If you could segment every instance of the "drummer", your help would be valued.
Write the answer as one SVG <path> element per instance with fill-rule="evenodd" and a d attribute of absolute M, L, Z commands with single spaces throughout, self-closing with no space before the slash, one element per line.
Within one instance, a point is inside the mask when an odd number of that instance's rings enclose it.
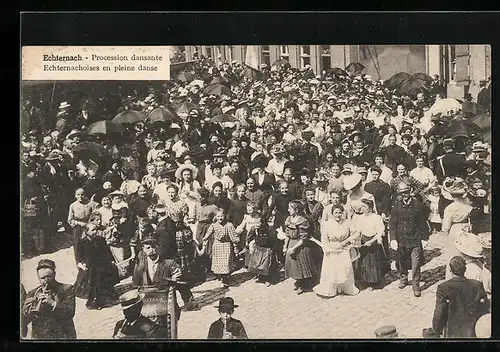
<path fill-rule="evenodd" d="M 113 339 L 167 339 L 167 330 L 162 328 L 162 327 L 148 318 L 142 315 L 141 311 L 143 306 L 143 294 L 139 294 L 139 290 L 132 290 L 125 293 L 119 297 L 125 318 L 117 322 L 114 329 L 113 335 Z"/>

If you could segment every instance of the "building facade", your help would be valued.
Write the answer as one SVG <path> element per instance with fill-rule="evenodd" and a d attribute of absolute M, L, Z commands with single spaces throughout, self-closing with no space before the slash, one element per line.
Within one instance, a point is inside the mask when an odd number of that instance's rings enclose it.
<path fill-rule="evenodd" d="M 465 93 L 471 93 L 475 99 L 479 90 L 479 81 L 487 79 L 491 74 L 491 47 L 487 45 L 263 45 L 258 47 L 258 56 L 259 64 L 265 63 L 271 65 L 275 60 L 286 59 L 294 68 L 304 68 L 308 63 L 317 74 L 324 70 L 337 67 L 344 68 L 351 62 L 361 62 L 365 67 L 364 73 L 370 75 L 373 79 L 386 80 L 398 72 L 406 72 L 411 74 L 421 72 L 426 73 L 432 76 L 437 75 L 447 86 L 448 97 L 462 99 Z M 230 61 L 235 60 L 239 62 L 245 62 L 246 45 L 235 45 L 233 46 L 188 46 L 182 47 L 186 60 L 190 61 L 196 53 L 212 58 L 217 62 Z"/>

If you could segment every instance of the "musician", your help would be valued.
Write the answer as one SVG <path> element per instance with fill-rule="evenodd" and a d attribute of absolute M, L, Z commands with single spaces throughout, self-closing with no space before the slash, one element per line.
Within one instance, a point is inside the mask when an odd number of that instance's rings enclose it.
<path fill-rule="evenodd" d="M 167 330 L 141 314 L 141 312 L 143 305 L 143 294 L 139 294 L 138 290 L 132 290 L 125 293 L 119 297 L 125 318 L 117 322 L 114 329 L 113 336 L 114 339 L 167 339 Z"/>
<path fill-rule="evenodd" d="M 233 298 L 229 297 L 224 297 L 219 300 L 219 305 L 214 307 L 218 309 L 220 315 L 220 319 L 211 324 L 208 335 L 208 339 L 248 339 L 247 335 L 242 322 L 231 317 L 234 312 L 234 308 L 238 307 L 238 305 L 235 305 Z"/>
<path fill-rule="evenodd" d="M 152 236 L 147 236 L 141 241 L 144 260 L 140 260 L 134 268 L 133 279 L 133 283 L 137 286 L 165 285 L 172 281 L 179 279 L 182 275 L 182 271 L 179 265 L 172 259 L 164 259 L 159 255 L 158 248 L 158 242 L 156 238 Z M 188 285 L 179 285 L 178 290 L 185 304 L 185 309 L 190 310 L 195 309 L 196 302 Z M 180 319 L 180 310 L 177 305 L 176 310 L 177 319 Z"/>
<path fill-rule="evenodd" d="M 34 289 L 28 292 L 22 311 L 24 324 L 32 323 L 32 338 L 37 339 L 76 339 L 76 333 L 73 318 L 75 314 L 75 307 L 76 303 L 73 285 L 64 284 L 56 281 L 56 266 L 54 261 L 47 259 L 41 259 L 37 266 L 37 274 L 41 285 Z"/>

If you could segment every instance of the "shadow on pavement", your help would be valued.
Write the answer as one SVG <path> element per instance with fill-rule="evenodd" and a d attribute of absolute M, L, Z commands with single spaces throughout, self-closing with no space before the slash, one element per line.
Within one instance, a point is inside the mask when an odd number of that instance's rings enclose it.
<path fill-rule="evenodd" d="M 244 272 L 237 273 L 230 276 L 230 282 L 229 280 L 230 287 L 237 287 L 244 283 L 245 282 L 250 280 L 256 276 L 256 274 L 246 271 L 242 271 Z"/>
<path fill-rule="evenodd" d="M 23 252 L 21 256 L 21 260 L 30 259 L 37 256 L 44 254 L 50 254 L 59 251 L 59 250 L 68 248 L 72 246 L 71 233 L 59 233 L 55 232 L 46 235 L 45 240 L 45 249 L 42 253 L 38 253 L 34 251 L 34 245 L 30 239 L 25 239 L 22 244 L 23 248 Z M 29 234 L 23 232 L 22 236 L 29 236 Z"/>
<path fill-rule="evenodd" d="M 196 298 L 196 302 L 197 302 L 200 308 L 211 304 L 217 301 L 225 296 L 225 294 L 230 290 L 222 287 L 217 288 L 211 290 L 201 291 L 198 292 L 205 292 L 204 294 Z"/>
<path fill-rule="evenodd" d="M 437 283 L 445 278 L 446 265 L 441 265 L 441 266 L 423 271 L 421 274 L 421 290 L 424 290 Z"/>
<path fill-rule="evenodd" d="M 438 257 L 442 254 L 441 249 L 437 248 L 433 248 L 435 249 L 425 250 L 424 251 L 424 262 L 427 263 L 431 261 L 434 258 Z"/>

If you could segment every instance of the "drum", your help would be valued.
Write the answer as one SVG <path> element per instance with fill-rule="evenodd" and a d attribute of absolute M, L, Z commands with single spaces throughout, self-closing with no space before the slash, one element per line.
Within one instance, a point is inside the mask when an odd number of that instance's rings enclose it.
<path fill-rule="evenodd" d="M 166 287 L 147 286 L 139 288 L 139 292 L 144 294 L 143 303 L 142 314 L 161 326 L 167 330 L 168 339 L 176 339 L 178 338 L 176 307 L 177 307 L 175 286 L 174 285 Z"/>

